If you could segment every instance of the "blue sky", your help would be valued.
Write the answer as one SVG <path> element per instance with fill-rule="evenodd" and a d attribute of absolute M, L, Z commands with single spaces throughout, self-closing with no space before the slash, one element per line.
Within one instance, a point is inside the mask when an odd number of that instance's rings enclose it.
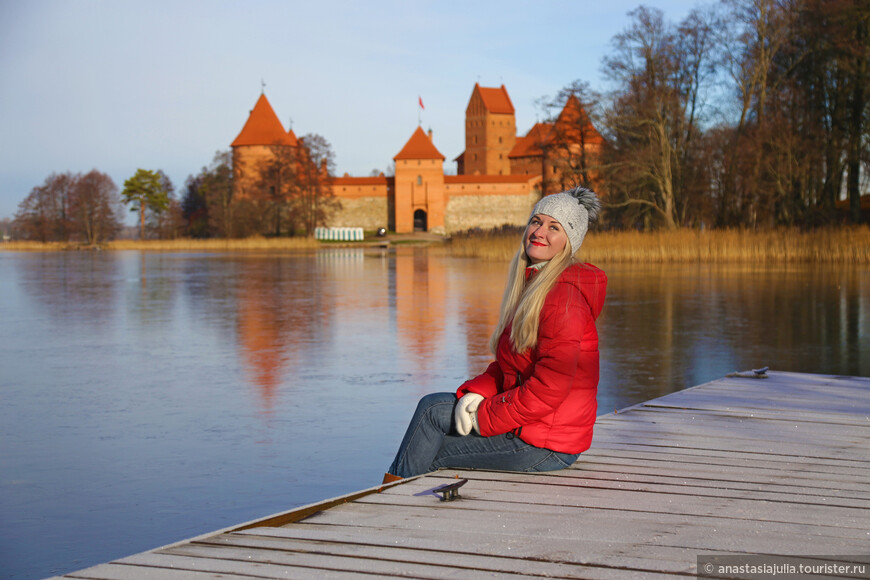
<path fill-rule="evenodd" d="M 339 174 L 367 175 L 374 169 L 385 170 L 421 120 L 452 168 L 452 159 L 464 149 L 464 112 L 475 82 L 485 86 L 506 85 L 515 107 L 518 131 L 523 134 L 544 114 L 534 103 L 579 78 L 598 90 L 606 89 L 600 70 L 602 57 L 610 52 L 612 38 L 630 24 L 627 14 L 641 3 L 635 0 L 440 1 L 250 1 L 0 0 L 0 218 L 13 216 L 20 201 L 52 172 L 86 172 L 95 168 L 110 175 L 119 187 L 139 168 L 164 170 L 180 192 L 187 177 L 211 162 L 216 151 L 225 150 L 240 131 L 265 82 L 265 93 L 280 119 L 298 135 L 317 132 L 332 144 Z M 678 22 L 694 7 L 711 3 L 694 0 L 655 0 L 644 4 L 662 9 L 667 19 Z M 426 108 L 419 112 L 418 95 Z"/>

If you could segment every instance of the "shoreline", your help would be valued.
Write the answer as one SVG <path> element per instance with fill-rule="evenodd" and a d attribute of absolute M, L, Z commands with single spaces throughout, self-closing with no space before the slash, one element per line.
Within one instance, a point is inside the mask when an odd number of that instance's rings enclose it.
<path fill-rule="evenodd" d="M 806 231 L 795 229 L 781 229 L 760 231 L 734 230 L 687 230 L 644 232 L 626 231 L 612 232 L 590 232 L 579 255 L 584 261 L 599 262 L 687 263 L 742 262 L 786 262 L 864 264 L 870 263 L 870 226 L 850 226 Z M 408 246 L 430 247 L 453 256 L 504 261 L 509 261 L 518 248 L 516 232 L 475 232 L 450 237 L 423 232 L 406 234 L 389 234 L 383 237 L 369 236 L 358 242 L 324 242 L 309 238 L 189 239 L 161 240 L 115 240 L 94 246 L 65 242 L 44 242 L 16 241 L 0 243 L 0 252 L 112 251 L 195 252 L 306 251 L 330 248 L 390 248 Z"/>

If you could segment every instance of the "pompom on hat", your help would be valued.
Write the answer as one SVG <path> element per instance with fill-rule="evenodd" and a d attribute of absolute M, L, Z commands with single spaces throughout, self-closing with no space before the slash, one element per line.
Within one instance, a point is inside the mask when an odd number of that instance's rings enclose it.
<path fill-rule="evenodd" d="M 572 189 L 543 197 L 534 207 L 530 217 L 539 214 L 550 216 L 562 225 L 568 237 L 572 253 L 576 253 L 582 244 L 590 223 L 594 223 L 598 217 L 601 205 L 596 195 L 592 190 L 579 186 Z"/>

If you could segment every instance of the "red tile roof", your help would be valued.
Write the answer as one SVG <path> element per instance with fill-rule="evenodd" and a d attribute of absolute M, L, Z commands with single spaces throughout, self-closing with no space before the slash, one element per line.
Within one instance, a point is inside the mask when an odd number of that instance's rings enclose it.
<path fill-rule="evenodd" d="M 542 155 L 542 145 L 547 145 L 553 140 L 553 125 L 549 123 L 536 123 L 526 136 L 522 137 L 518 137 L 514 146 L 509 154 L 509 158 L 536 156 Z"/>
<path fill-rule="evenodd" d="M 594 144 L 599 145 L 604 144 L 604 139 L 591 123 L 586 112 L 583 108 L 578 98 L 572 94 L 566 102 L 555 123 L 555 128 L 562 133 L 564 139 L 574 142 L 583 142 L 588 145 Z"/>
<path fill-rule="evenodd" d="M 558 140 L 560 142 L 578 143 L 583 142 L 587 145 L 600 145 L 604 143 L 604 139 L 592 124 L 576 96 L 571 95 L 554 123 L 536 123 L 530 131 L 523 137 L 518 137 L 514 146 L 509 154 L 509 158 L 516 158 L 542 155 L 542 146 L 549 145 Z"/>
<path fill-rule="evenodd" d="M 510 98 L 504 85 L 498 88 L 481 87 L 477 82 L 475 88 L 479 93 L 487 110 L 491 113 L 498 114 L 514 114 L 515 110 L 513 106 Z"/>
<path fill-rule="evenodd" d="M 428 135 L 418 126 L 414 133 L 399 153 L 394 158 L 394 160 L 405 159 L 446 159 L 434 145 Z"/>
<path fill-rule="evenodd" d="M 261 94 L 241 131 L 232 143 L 231 147 L 251 145 L 278 145 L 297 146 L 297 140 L 292 130 L 287 134 L 265 95 Z"/>

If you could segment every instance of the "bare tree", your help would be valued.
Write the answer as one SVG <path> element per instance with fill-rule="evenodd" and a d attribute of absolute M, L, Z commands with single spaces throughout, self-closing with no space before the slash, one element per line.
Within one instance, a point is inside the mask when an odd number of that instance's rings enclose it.
<path fill-rule="evenodd" d="M 615 54 L 605 58 L 605 73 L 618 84 L 606 117 L 608 143 L 605 149 L 608 192 L 612 200 L 607 207 L 632 209 L 646 223 L 653 219 L 670 230 L 688 222 L 692 214 L 697 221 L 699 213 L 691 214 L 692 206 L 707 190 L 705 163 L 697 154 L 705 150 L 701 122 L 705 120 L 706 94 L 714 79 L 712 25 L 712 12 L 695 10 L 677 27 L 665 22 L 662 11 L 641 6 L 629 14 L 632 21 L 625 31 L 614 38 Z"/>
<path fill-rule="evenodd" d="M 536 146 L 540 147 L 544 158 L 543 162 L 544 174 L 556 189 L 564 190 L 577 185 L 592 187 L 601 193 L 599 185 L 593 183 L 600 172 L 600 149 L 603 143 L 601 136 L 595 127 L 590 117 L 590 112 L 597 110 L 601 96 L 592 90 L 586 81 L 576 80 L 559 91 L 554 100 L 544 103 L 545 110 L 549 113 L 550 129 L 545 135 L 537 135 Z M 545 170 L 555 168 L 551 175 Z"/>
<path fill-rule="evenodd" d="M 641 7 L 630 13 L 633 22 L 625 31 L 615 37 L 616 54 L 605 59 L 606 74 L 619 84 L 620 92 L 615 98 L 609 117 L 609 125 L 614 134 L 610 170 L 618 172 L 619 178 L 610 181 L 625 201 L 611 203 L 615 207 L 634 205 L 645 206 L 654 212 L 669 230 L 678 227 L 677 196 L 674 171 L 677 160 L 676 141 L 677 119 L 681 115 L 679 95 L 680 87 L 675 81 L 680 80 L 676 66 L 674 33 L 666 26 L 661 10 Z"/>
<path fill-rule="evenodd" d="M 738 95 L 739 111 L 730 142 L 727 146 L 723 180 L 724 186 L 721 199 L 720 216 L 722 225 L 740 223 L 754 226 L 770 204 L 764 194 L 771 190 L 762 184 L 762 171 L 766 163 L 764 142 L 770 139 L 767 111 L 770 96 L 784 76 L 774 74 L 775 64 L 788 42 L 793 18 L 797 11 L 790 0 L 722 0 L 725 11 L 716 29 L 721 63 Z"/>
<path fill-rule="evenodd" d="M 257 229 L 266 234 L 271 231 L 272 235 L 279 236 L 283 233 L 292 233 L 295 228 L 294 220 L 290 218 L 289 211 L 293 203 L 300 195 L 299 181 L 300 157 L 298 148 L 284 145 L 275 145 L 271 148 L 271 156 L 258 163 L 254 192 L 248 201 L 255 214 L 251 216 L 259 224 Z"/>
<path fill-rule="evenodd" d="M 70 212 L 70 202 L 78 176 L 67 172 L 59 174 L 54 173 L 47 177 L 43 184 L 34 188 L 31 192 L 19 205 L 14 224 L 17 235 L 30 239 L 44 241 L 68 241 L 73 232 L 72 222 Z"/>
<path fill-rule="evenodd" d="M 860 221 L 860 180 L 862 159 L 868 160 L 867 118 L 868 114 L 868 88 L 867 61 L 870 54 L 867 31 L 870 24 L 870 5 L 854 0 L 804 0 L 802 9 L 795 21 L 793 37 L 807 56 L 795 63 L 793 81 L 795 89 L 806 96 L 806 107 L 821 139 L 817 146 L 823 153 L 823 169 L 818 212 L 830 218 L 839 194 L 845 190 L 849 199 L 849 216 L 854 223 Z"/>
<path fill-rule="evenodd" d="M 71 212 L 77 231 L 89 245 L 97 244 L 102 241 L 113 239 L 121 229 L 121 222 L 119 218 L 121 205 L 117 186 L 109 176 L 96 170 L 93 170 L 81 176 L 76 182 L 71 201 Z"/>
<path fill-rule="evenodd" d="M 198 191 L 205 201 L 209 234 L 220 237 L 231 238 L 236 236 L 235 217 L 234 182 L 245 169 L 242 162 L 233 159 L 231 152 L 227 151 L 219 151 L 215 155 L 211 165 L 202 169 L 199 176 L 200 180 Z"/>
<path fill-rule="evenodd" d="M 315 228 L 326 223 L 330 215 L 342 206 L 333 194 L 332 181 L 335 170 L 335 157 L 330 144 L 325 138 L 317 134 L 308 134 L 300 139 L 301 147 L 299 162 L 298 179 L 299 198 L 294 208 L 299 214 L 303 226 L 308 236 L 313 236 Z"/>

